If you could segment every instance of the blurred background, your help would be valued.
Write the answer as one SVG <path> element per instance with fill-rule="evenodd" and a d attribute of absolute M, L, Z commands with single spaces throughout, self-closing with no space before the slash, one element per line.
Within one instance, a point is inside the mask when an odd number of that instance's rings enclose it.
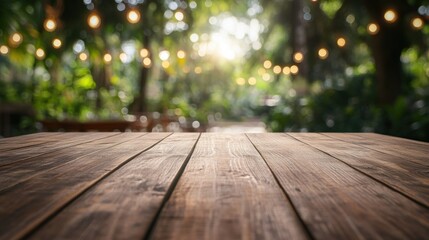
<path fill-rule="evenodd" d="M 375 132 L 429 141 L 429 1 L 415 0 L 189 0 L 18 0 L 10 1 L 0 0 L 0 136 L 5 137 L 41 131 L 222 131 L 308 131 Z"/>

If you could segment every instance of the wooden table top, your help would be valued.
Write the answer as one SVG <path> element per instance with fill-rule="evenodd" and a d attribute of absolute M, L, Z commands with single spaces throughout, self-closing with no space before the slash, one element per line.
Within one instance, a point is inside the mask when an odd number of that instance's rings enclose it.
<path fill-rule="evenodd" d="M 370 133 L 275 133 L 257 134 L 187 133 L 39 133 L 0 140 L 0 239 L 28 238 L 33 239 L 429 239 L 429 143 L 420 142 Z"/>

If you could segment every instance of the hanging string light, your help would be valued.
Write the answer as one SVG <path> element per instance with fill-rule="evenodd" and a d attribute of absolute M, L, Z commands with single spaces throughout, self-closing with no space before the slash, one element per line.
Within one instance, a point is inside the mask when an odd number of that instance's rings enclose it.
<path fill-rule="evenodd" d="M 111 62 L 112 60 L 112 55 L 108 53 L 105 53 L 103 57 L 104 62 L 107 64 Z"/>
<path fill-rule="evenodd" d="M 1 45 L 0 48 L 0 54 L 4 55 L 8 54 L 9 50 L 9 48 L 5 45 Z"/>
<path fill-rule="evenodd" d="M 303 61 L 304 55 L 300 52 L 296 52 L 293 57 L 294 61 L 297 63 L 301 63 Z"/>
<path fill-rule="evenodd" d="M 43 60 L 45 57 L 45 52 L 42 48 L 38 48 L 35 53 L 36 58 L 39 60 Z"/>
<path fill-rule="evenodd" d="M 16 47 L 21 44 L 23 40 L 23 35 L 18 32 L 16 32 L 11 35 L 9 40 L 10 44 L 14 47 Z"/>
<path fill-rule="evenodd" d="M 180 59 L 184 59 L 186 57 L 186 53 L 182 50 L 179 50 L 177 53 L 177 57 Z"/>
<path fill-rule="evenodd" d="M 375 23 L 370 23 L 369 25 L 368 23 L 367 29 L 369 33 L 369 34 L 373 35 L 377 34 L 379 30 L 379 26 Z"/>
<path fill-rule="evenodd" d="M 388 9 L 384 14 L 384 19 L 389 23 L 394 23 L 397 19 L 397 13 L 392 9 Z"/>
<path fill-rule="evenodd" d="M 130 9 L 127 13 L 127 19 L 129 23 L 134 24 L 139 22 L 141 18 L 141 16 L 140 12 L 136 9 Z"/>
<path fill-rule="evenodd" d="M 263 64 L 264 68 L 267 69 L 271 68 L 272 64 L 273 63 L 269 60 L 265 60 Z"/>
<path fill-rule="evenodd" d="M 341 48 L 345 46 L 346 45 L 346 41 L 345 38 L 341 37 L 339 39 L 338 37 L 336 44 L 337 42 L 337 45 Z"/>
<path fill-rule="evenodd" d="M 140 55 L 143 59 L 144 58 L 148 57 L 149 53 L 149 51 L 147 49 L 143 48 L 140 50 Z"/>
<path fill-rule="evenodd" d="M 87 21 L 88 25 L 92 28 L 95 29 L 99 28 L 101 24 L 101 19 L 99 15 L 95 12 L 93 12 L 88 16 Z"/>
<path fill-rule="evenodd" d="M 57 27 L 57 23 L 55 19 L 51 18 L 46 18 L 48 19 L 45 19 L 44 23 L 44 27 L 46 31 L 51 32 L 55 31 Z"/>
<path fill-rule="evenodd" d="M 322 58 L 322 60 L 327 58 L 329 54 L 328 50 L 325 48 L 320 48 L 318 51 L 318 55 L 321 60 Z"/>
<path fill-rule="evenodd" d="M 57 38 L 53 39 L 52 44 L 52 45 L 55 49 L 59 49 L 62 45 L 62 41 L 60 39 Z"/>
<path fill-rule="evenodd" d="M 179 11 L 175 13 L 174 16 L 175 17 L 177 21 L 182 21 L 184 18 L 184 14 L 181 12 Z"/>
<path fill-rule="evenodd" d="M 150 67 L 152 62 L 150 58 L 147 57 L 143 59 L 143 63 L 144 67 L 149 68 Z"/>
<path fill-rule="evenodd" d="M 299 70 L 298 66 L 294 65 L 293 64 L 290 68 L 290 73 L 294 75 L 298 74 Z"/>
<path fill-rule="evenodd" d="M 256 78 L 252 77 L 251 76 L 248 80 L 249 85 L 255 85 L 257 81 L 256 82 Z"/>
<path fill-rule="evenodd" d="M 78 56 L 81 61 L 86 61 L 88 59 L 88 55 L 84 52 L 83 52 L 78 55 Z"/>
<path fill-rule="evenodd" d="M 288 66 L 286 66 L 284 67 L 282 72 L 284 73 L 282 74 L 289 75 L 291 72 L 290 67 Z"/>
<path fill-rule="evenodd" d="M 276 74 L 280 74 L 282 72 L 282 68 L 278 65 L 277 65 L 273 67 L 273 72 Z"/>
<path fill-rule="evenodd" d="M 244 85 L 246 81 L 244 80 L 246 79 L 239 77 L 241 78 L 237 78 L 236 81 L 237 85 Z"/>
<path fill-rule="evenodd" d="M 419 30 L 423 28 L 423 21 L 420 17 L 416 17 L 411 20 L 411 25 L 414 29 Z"/>

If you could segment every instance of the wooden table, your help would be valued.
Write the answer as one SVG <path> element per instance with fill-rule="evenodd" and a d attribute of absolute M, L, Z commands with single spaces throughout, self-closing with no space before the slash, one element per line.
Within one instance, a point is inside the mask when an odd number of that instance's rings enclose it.
<path fill-rule="evenodd" d="M 40 133 L 0 140 L 0 239 L 28 238 L 33 239 L 278 239 L 429 239 L 429 144 L 415 141 L 369 133 L 288 133 L 246 134 L 204 133 Z"/>

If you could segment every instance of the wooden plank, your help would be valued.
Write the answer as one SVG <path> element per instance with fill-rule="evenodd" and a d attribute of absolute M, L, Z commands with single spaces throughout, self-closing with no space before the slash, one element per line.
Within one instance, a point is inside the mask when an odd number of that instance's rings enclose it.
<path fill-rule="evenodd" d="M 296 209 L 315 239 L 427 239 L 429 230 L 429 210 L 374 180 L 348 166 L 342 162 L 284 134 L 249 134 L 250 138 L 265 159 L 287 193 Z"/>
<path fill-rule="evenodd" d="M 0 138 L 0 144 L 11 143 L 17 143 L 22 142 L 29 141 L 43 137 L 47 135 L 52 135 L 50 136 L 57 135 L 61 135 L 61 133 L 55 133 L 39 132 L 41 133 L 36 133 L 18 136 L 5 138 Z"/>
<path fill-rule="evenodd" d="M 90 133 L 84 134 L 64 133 L 61 139 L 52 140 L 50 136 L 42 137 L 38 139 L 39 144 L 17 149 L 13 149 L 9 151 L 0 152 L 0 170 L 4 165 L 8 165 L 12 163 L 15 164 L 19 161 L 21 161 L 37 157 L 48 153 L 82 144 L 87 144 L 87 143 L 105 138 L 109 138 L 120 133 Z"/>
<path fill-rule="evenodd" d="M 316 133 L 290 133 L 289 135 L 340 160 L 345 163 L 374 178 L 422 204 L 429 208 L 429 167 L 425 168 L 418 164 L 406 160 L 402 158 L 386 154 L 354 144 L 335 139 Z"/>
<path fill-rule="evenodd" d="M 425 167 L 429 167 L 429 146 L 426 145 L 426 143 L 405 139 L 395 137 L 385 136 L 377 134 L 367 133 L 323 133 L 324 135 L 344 141 L 360 145 L 370 149 L 391 155 L 403 158 L 408 161 L 416 163 L 421 165 Z"/>
<path fill-rule="evenodd" d="M 34 233 L 28 238 L 42 239 L 142 239 L 144 236 L 162 203 L 168 190 L 172 187 L 172 183 L 177 180 L 184 167 L 199 136 L 197 133 L 176 133 L 142 154 L 135 158 L 90 189 Z M 92 223 L 103 228 L 93 227 Z"/>
<path fill-rule="evenodd" d="M 13 239 L 20 238 L 24 236 L 58 211 L 67 204 L 86 190 L 127 162 L 142 152 L 151 147 L 170 134 L 168 133 L 151 133 L 139 138 L 109 148 L 105 150 L 88 155 L 83 158 L 79 158 L 66 164 L 59 166 L 0 192 L 0 239 Z"/>
<path fill-rule="evenodd" d="M 78 161 L 78 160 L 96 152 L 104 151 L 111 147 L 145 135 L 146 134 L 136 133 L 110 134 L 96 134 L 98 138 L 93 139 L 92 134 L 88 134 L 87 138 L 93 141 L 81 145 L 75 146 L 64 147 L 56 151 L 41 155 L 13 162 L 8 165 L 0 166 L 0 192 L 14 185 L 24 182 L 37 175 L 39 175 L 49 171 L 62 165 L 67 164 L 72 161 Z M 107 136 L 109 137 L 97 140 L 101 136 Z M 16 160 L 12 156 L 11 161 Z M 63 143 L 66 146 L 69 144 Z"/>
<path fill-rule="evenodd" d="M 190 160 L 171 197 L 163 209 L 151 235 L 152 239 L 306 239 L 307 236 L 288 200 L 278 185 L 266 164 L 244 134 L 217 134 L 203 133 Z"/>
<path fill-rule="evenodd" d="M 17 137 L 13 137 L 12 139 L 6 138 L 0 146 L 0 152 L 4 152 L 16 149 L 18 149 L 39 145 L 48 142 L 54 142 L 63 139 L 63 135 L 59 133 L 38 133 L 40 134 L 35 134 L 29 135 L 33 137 L 27 139 L 26 135 Z M 70 134 L 77 135 L 76 133 L 72 133 Z"/>

